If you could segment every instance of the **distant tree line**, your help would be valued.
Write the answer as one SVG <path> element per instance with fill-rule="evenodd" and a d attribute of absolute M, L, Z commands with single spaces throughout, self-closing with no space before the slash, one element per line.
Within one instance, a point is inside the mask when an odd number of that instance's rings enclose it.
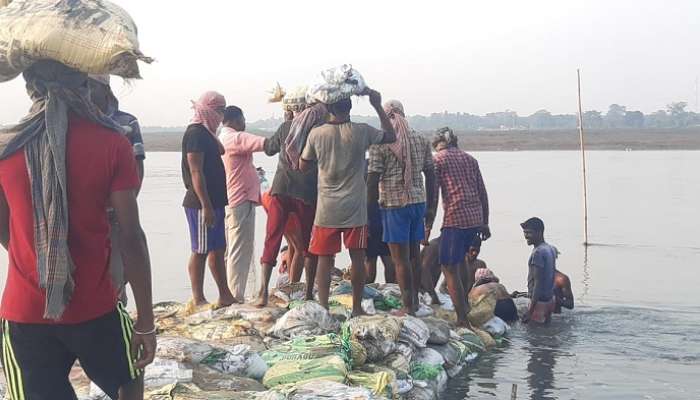
<path fill-rule="evenodd" d="M 456 130 L 519 130 L 574 129 L 578 127 L 578 116 L 574 114 L 554 114 L 544 109 L 527 116 L 520 116 L 514 111 L 509 110 L 491 113 L 482 116 L 466 113 L 434 113 L 427 116 L 417 115 L 408 117 L 409 123 L 414 129 L 422 131 L 432 130 L 445 126 L 449 126 Z M 666 106 L 666 108 L 646 115 L 640 111 L 629 110 L 624 106 L 617 104 L 610 105 L 605 113 L 594 110 L 584 112 L 583 117 L 584 127 L 591 129 L 648 128 L 681 128 L 700 125 L 700 114 L 688 111 L 686 102 L 674 102 Z M 270 118 L 249 124 L 252 129 L 270 130 L 276 129 L 281 122 L 281 118 Z M 377 117 L 362 116 L 353 116 L 354 122 L 365 122 L 378 127 L 379 123 Z"/>

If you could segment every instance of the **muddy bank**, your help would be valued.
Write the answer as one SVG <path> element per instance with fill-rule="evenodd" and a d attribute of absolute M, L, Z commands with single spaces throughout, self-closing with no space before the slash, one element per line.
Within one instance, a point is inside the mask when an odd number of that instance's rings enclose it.
<path fill-rule="evenodd" d="M 620 129 L 614 130 L 586 130 L 586 141 L 587 149 L 594 150 L 700 150 L 700 128 L 689 128 L 685 129 L 655 129 L 633 130 Z M 460 145 L 464 150 L 479 151 L 572 150 L 579 150 L 579 135 L 577 130 L 557 130 L 531 131 L 480 131 L 458 132 L 460 139 Z M 144 134 L 144 140 L 149 151 L 181 151 L 181 133 L 166 132 L 162 133 L 153 132 Z M 254 132 L 263 136 L 271 135 L 269 132 Z M 428 137 L 430 132 L 423 132 Z"/>

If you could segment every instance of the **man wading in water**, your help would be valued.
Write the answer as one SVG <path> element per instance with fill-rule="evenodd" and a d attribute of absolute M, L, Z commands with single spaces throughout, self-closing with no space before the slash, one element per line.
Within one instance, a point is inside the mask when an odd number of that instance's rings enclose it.
<path fill-rule="evenodd" d="M 129 400 L 143 399 L 143 368 L 154 360 L 156 342 L 151 290 L 151 274 L 145 239 L 140 226 L 136 196 L 140 183 L 132 148 L 118 123 L 108 117 L 90 100 L 87 75 L 52 61 L 43 61 L 35 64 L 24 73 L 30 98 L 34 101 L 32 115 L 14 127 L 0 131 L 0 241 L 9 252 L 9 266 L 0 311 L 2 322 L 3 360 L 9 397 L 16 399 L 47 400 L 77 398 L 69 380 L 71 368 L 77 359 L 88 377 L 112 399 Z M 109 274 L 110 245 L 110 225 L 106 211 L 108 204 L 112 206 L 119 224 L 126 279 L 132 288 L 138 317 L 134 324 L 120 302 Z"/>
<path fill-rule="evenodd" d="M 383 230 L 383 241 L 388 243 L 402 295 L 403 308 L 401 312 L 413 315 L 418 307 L 418 290 L 421 278 L 420 245 L 425 236 L 425 226 L 433 224 L 435 207 L 428 208 L 432 212 L 426 213 L 426 185 L 429 199 L 434 199 L 434 170 L 431 150 L 425 139 L 410 128 L 406 120 L 402 103 L 396 100 L 391 100 L 384 105 L 384 110 L 389 117 L 397 137 L 396 143 L 375 145 L 370 148 L 368 173 L 369 205 L 379 204 Z M 426 182 L 425 187 L 421 173 L 425 174 Z"/>
<path fill-rule="evenodd" d="M 528 293 L 530 300 L 530 305 L 527 312 L 522 317 L 522 322 L 526 323 L 531 320 L 540 323 L 548 323 L 555 308 L 554 295 L 554 287 L 557 252 L 554 247 L 545 242 L 544 237 L 545 226 L 541 219 L 534 217 L 521 224 L 527 244 L 534 247 L 528 262 Z"/>
<path fill-rule="evenodd" d="M 380 93 L 368 88 L 365 93 L 369 95 L 371 104 L 378 114 L 383 131 L 362 123 L 354 123 L 350 122 L 351 99 L 347 98 L 327 106 L 330 116 L 327 123 L 311 130 L 300 160 L 301 171 L 307 171 L 317 165 L 318 169 L 318 196 L 316 213 L 309 251 L 318 256 L 318 296 L 321 305 L 327 309 L 330 286 L 330 272 L 334 255 L 341 251 L 341 235 L 345 245 L 349 251 L 352 264 L 353 307 L 352 316 L 362 315 L 361 301 L 365 280 L 364 262 L 367 243 L 367 188 L 364 176 L 365 153 L 372 144 L 393 143 L 396 139 L 393 127 L 382 106 Z M 312 285 L 313 279 L 306 284 Z"/>

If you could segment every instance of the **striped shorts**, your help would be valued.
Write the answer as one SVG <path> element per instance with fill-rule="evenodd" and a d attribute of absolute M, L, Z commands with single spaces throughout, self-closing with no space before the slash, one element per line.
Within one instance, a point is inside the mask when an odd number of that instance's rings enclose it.
<path fill-rule="evenodd" d="M 70 370 L 77 359 L 89 378 L 111 398 L 118 399 L 118 392 L 121 387 L 135 380 L 142 373 L 134 367 L 131 355 L 131 340 L 133 333 L 133 323 L 121 303 L 116 310 L 102 317 L 79 324 L 26 324 L 2 320 L 2 359 L 7 388 L 7 396 L 13 400 L 41 400 L 76 399 L 75 393 L 69 381 Z"/>
<path fill-rule="evenodd" d="M 225 218 L 225 208 L 215 209 L 215 224 L 212 226 L 207 226 L 204 221 L 202 209 L 185 208 L 185 212 L 189 228 L 192 252 L 198 254 L 207 254 L 213 251 L 226 249 Z"/>

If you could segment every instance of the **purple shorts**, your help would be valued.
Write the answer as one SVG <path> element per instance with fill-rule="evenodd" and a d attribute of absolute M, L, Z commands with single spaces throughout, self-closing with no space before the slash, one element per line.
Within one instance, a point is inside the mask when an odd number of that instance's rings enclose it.
<path fill-rule="evenodd" d="M 225 212 L 224 208 L 215 209 L 215 225 L 210 227 L 205 225 L 202 210 L 200 209 L 185 208 L 185 213 L 187 218 L 190 235 L 192 252 L 198 254 L 207 254 L 210 252 L 226 248 L 225 229 Z"/>

